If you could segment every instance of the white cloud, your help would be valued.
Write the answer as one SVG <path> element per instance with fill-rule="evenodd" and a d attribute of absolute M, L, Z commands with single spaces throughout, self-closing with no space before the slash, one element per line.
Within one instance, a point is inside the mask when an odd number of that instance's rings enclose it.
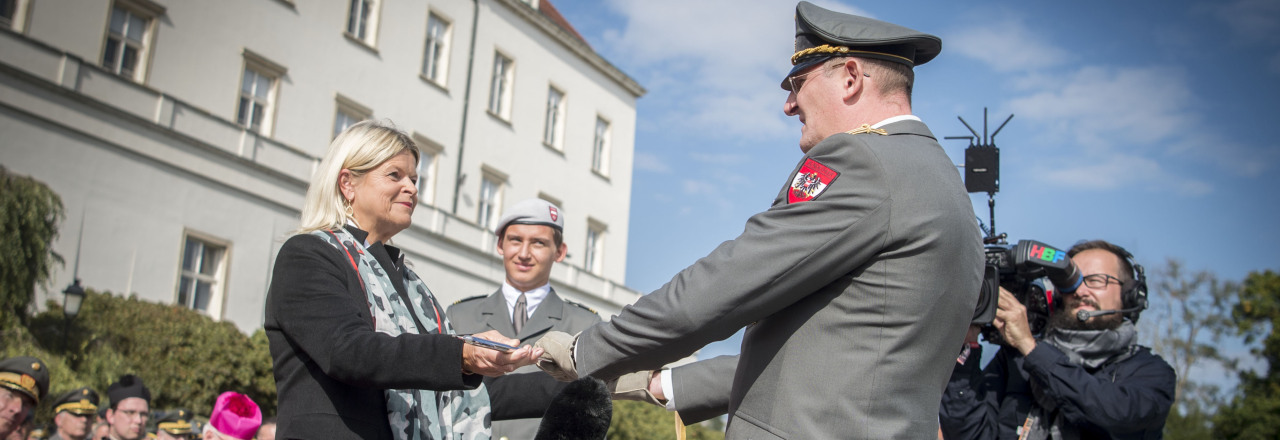
<path fill-rule="evenodd" d="M 634 169 L 642 171 L 665 174 L 671 172 L 671 167 L 658 155 L 646 152 L 637 151 L 634 155 L 633 163 Z"/>
<path fill-rule="evenodd" d="M 1181 69 L 1166 67 L 1126 68 L 1088 66 L 1048 81 L 1032 80 L 1036 83 L 1056 82 L 1056 87 L 1039 89 L 1027 95 L 1010 100 L 1006 105 L 1020 118 L 1027 118 L 1046 127 L 1048 136 L 1062 139 L 1081 148 L 1103 152 L 1121 146 L 1128 148 L 1153 146 L 1195 127 L 1198 118 L 1191 110 L 1193 101 L 1186 75 Z"/>
<path fill-rule="evenodd" d="M 1033 174 L 1048 182 L 1074 188 L 1090 190 L 1109 190 L 1132 185 L 1138 185 L 1159 191 L 1171 191 L 1178 194 L 1196 196 L 1210 193 L 1214 189 L 1211 185 L 1203 181 L 1166 172 L 1158 162 L 1149 158 L 1124 154 L 1108 154 L 1087 156 L 1063 162 L 1059 160 L 1036 165 Z"/>
<path fill-rule="evenodd" d="M 947 36 L 947 52 L 976 59 L 985 63 L 998 72 L 1034 70 L 1060 65 L 1069 60 L 1069 52 L 1054 46 L 1042 38 L 1043 33 L 1033 31 L 1019 19 L 1011 16 L 992 21 L 986 21 L 979 25 L 964 29 Z"/>

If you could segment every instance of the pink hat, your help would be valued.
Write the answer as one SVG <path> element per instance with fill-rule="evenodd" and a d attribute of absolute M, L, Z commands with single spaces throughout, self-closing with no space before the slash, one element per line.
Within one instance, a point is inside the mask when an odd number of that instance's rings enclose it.
<path fill-rule="evenodd" d="M 262 416 L 258 405 L 245 395 L 231 391 L 220 394 L 210 417 L 209 423 L 220 433 L 240 440 L 251 440 L 255 435 L 261 424 Z"/>

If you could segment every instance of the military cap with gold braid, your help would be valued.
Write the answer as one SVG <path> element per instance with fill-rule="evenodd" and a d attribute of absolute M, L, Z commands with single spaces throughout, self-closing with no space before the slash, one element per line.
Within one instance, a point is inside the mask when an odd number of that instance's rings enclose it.
<path fill-rule="evenodd" d="M 53 402 L 54 410 L 54 414 L 65 411 L 78 415 L 93 415 L 98 411 L 99 395 L 95 391 L 87 387 L 83 387 L 66 392 Z"/>
<path fill-rule="evenodd" d="M 183 435 L 193 433 L 192 414 L 187 409 L 176 409 L 167 412 L 157 420 L 157 429 L 162 430 L 173 435 Z"/>
<path fill-rule="evenodd" d="M 39 359 L 27 356 L 21 356 L 4 359 L 0 363 L 0 386 L 11 389 L 31 397 L 37 405 L 48 391 L 50 376 L 46 365 Z"/>
<path fill-rule="evenodd" d="M 814 65 L 835 57 L 847 56 L 877 59 L 900 63 L 912 68 L 930 61 L 940 53 L 942 43 L 940 38 L 901 26 L 864 17 L 830 11 L 802 0 L 796 7 L 795 52 L 791 59 L 793 67 L 786 77 L 794 75 Z M 784 91 L 790 86 L 785 77 L 781 84 Z"/>

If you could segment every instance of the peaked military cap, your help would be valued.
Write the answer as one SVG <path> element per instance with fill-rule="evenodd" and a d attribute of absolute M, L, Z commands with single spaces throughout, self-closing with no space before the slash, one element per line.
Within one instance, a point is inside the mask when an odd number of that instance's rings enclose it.
<path fill-rule="evenodd" d="M 54 414 L 65 411 L 78 415 L 93 415 L 98 411 L 99 395 L 93 389 L 86 387 L 76 389 L 71 390 L 61 395 L 58 399 L 53 402 L 54 410 Z"/>
<path fill-rule="evenodd" d="M 191 412 L 185 409 L 174 409 L 163 414 L 157 421 L 157 429 L 162 430 L 173 435 L 184 435 L 193 433 L 192 415 Z"/>
<path fill-rule="evenodd" d="M 794 48 L 795 52 L 791 59 L 793 66 L 787 78 L 809 67 L 837 56 L 848 56 L 870 58 L 900 63 L 910 67 L 921 65 L 931 60 L 941 52 L 941 38 L 898 25 L 864 17 L 831 11 L 801 0 L 797 5 L 795 19 L 796 28 Z M 781 85 L 785 91 L 789 83 L 784 79 Z"/>
<path fill-rule="evenodd" d="M 128 398 L 141 398 L 149 403 L 151 400 L 151 395 L 149 390 L 143 383 L 142 379 L 132 374 L 127 374 L 120 377 L 118 381 L 112 384 L 108 387 L 107 394 L 113 406 Z"/>
<path fill-rule="evenodd" d="M 20 356 L 5 359 L 0 362 L 0 385 L 31 397 L 37 405 L 40 400 L 48 391 L 50 379 L 48 369 L 41 359 L 27 356 Z"/>
<path fill-rule="evenodd" d="M 541 225 L 550 227 L 563 232 L 563 218 L 558 207 L 547 201 L 540 199 L 528 199 L 520 202 L 511 207 L 506 215 L 502 217 L 495 229 L 495 234 L 501 234 L 506 227 L 511 224 Z"/>

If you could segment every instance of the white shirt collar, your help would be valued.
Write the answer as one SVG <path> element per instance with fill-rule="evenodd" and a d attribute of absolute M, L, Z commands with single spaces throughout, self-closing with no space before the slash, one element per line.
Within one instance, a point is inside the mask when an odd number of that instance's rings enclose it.
<path fill-rule="evenodd" d="M 922 122 L 921 119 L 914 115 L 901 115 L 897 116 L 891 117 L 874 124 L 871 128 L 880 128 L 883 126 L 893 123 L 906 120 L 912 120 Z"/>
<path fill-rule="evenodd" d="M 502 288 L 503 295 L 505 299 L 509 318 L 513 317 L 515 304 L 521 294 L 525 294 L 526 298 L 526 309 L 527 317 L 531 317 L 538 306 L 550 293 L 551 287 L 549 283 L 527 292 L 522 292 L 504 281 Z"/>

